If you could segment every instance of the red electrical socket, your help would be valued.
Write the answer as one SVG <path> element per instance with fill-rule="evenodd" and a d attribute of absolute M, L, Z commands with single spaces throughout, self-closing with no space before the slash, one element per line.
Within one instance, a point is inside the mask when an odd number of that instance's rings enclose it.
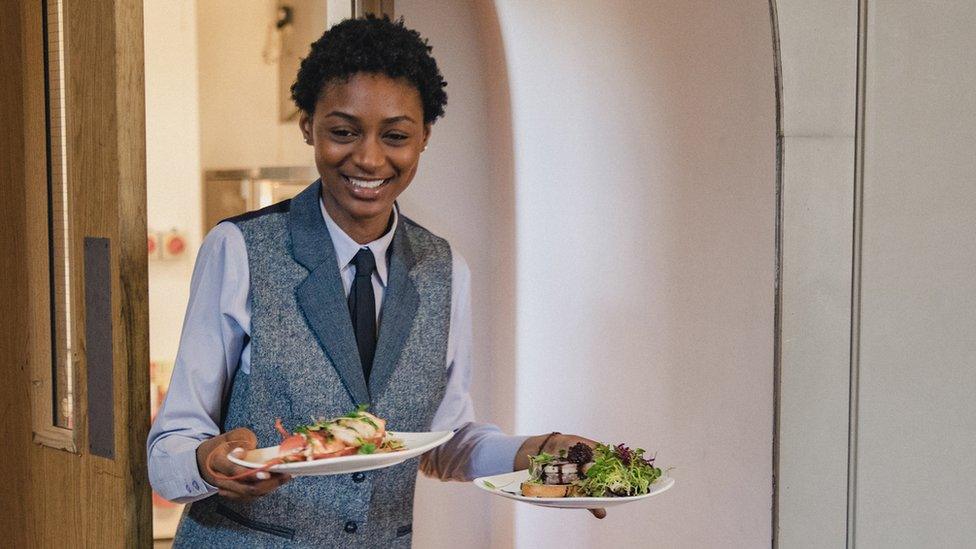
<path fill-rule="evenodd" d="M 164 235 L 162 241 L 162 256 L 166 259 L 174 259 L 182 256 L 186 249 L 187 245 L 185 236 L 175 229 Z"/>
<path fill-rule="evenodd" d="M 151 259 L 157 259 L 161 257 L 160 251 L 160 247 L 159 240 L 160 242 L 159 234 L 152 231 L 148 231 L 147 246 L 148 257 Z"/>

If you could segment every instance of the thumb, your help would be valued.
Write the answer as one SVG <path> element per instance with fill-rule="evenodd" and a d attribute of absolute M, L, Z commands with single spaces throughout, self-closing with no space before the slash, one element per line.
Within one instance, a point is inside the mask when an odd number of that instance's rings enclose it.
<path fill-rule="evenodd" d="M 606 517 L 607 514 L 605 509 L 603 508 L 595 508 L 593 509 L 588 509 L 588 511 L 592 513 L 594 517 L 598 519 L 602 519 Z"/>
<path fill-rule="evenodd" d="M 245 427 L 239 427 L 228 432 L 223 435 L 226 442 L 230 444 L 232 449 L 240 446 L 246 450 L 256 449 L 257 445 L 256 435 L 249 429 Z"/>

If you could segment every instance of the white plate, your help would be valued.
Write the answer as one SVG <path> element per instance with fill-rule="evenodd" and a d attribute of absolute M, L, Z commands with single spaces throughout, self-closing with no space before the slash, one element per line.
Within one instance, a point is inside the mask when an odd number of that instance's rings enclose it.
<path fill-rule="evenodd" d="M 360 455 L 353 455 L 274 465 L 268 470 L 274 472 L 287 473 L 293 476 L 318 476 L 343 474 L 370 470 L 393 466 L 420 455 L 448 441 L 454 434 L 450 431 L 439 431 L 437 432 L 401 432 L 389 433 L 403 441 L 405 449 L 395 452 Z M 233 463 L 250 468 L 261 468 L 266 461 L 275 458 L 278 453 L 278 446 L 250 450 L 243 457 L 227 456 Z"/>
<path fill-rule="evenodd" d="M 621 497 L 576 497 L 554 498 L 539 498 L 522 496 L 520 489 L 521 483 L 529 478 L 528 469 L 499 475 L 478 478 L 474 480 L 474 484 L 485 491 L 510 499 L 550 508 L 571 508 L 575 509 L 604 508 L 642 500 L 661 493 L 671 488 L 674 483 L 674 479 L 669 477 L 662 477 L 651 484 L 649 493 L 637 496 Z M 495 487 L 486 486 L 486 481 Z"/>

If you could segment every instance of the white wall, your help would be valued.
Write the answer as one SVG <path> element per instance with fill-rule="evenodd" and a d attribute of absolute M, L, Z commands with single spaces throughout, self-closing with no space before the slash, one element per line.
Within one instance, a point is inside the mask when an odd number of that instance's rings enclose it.
<path fill-rule="evenodd" d="M 147 220 L 151 230 L 166 231 L 177 227 L 187 236 L 187 252 L 177 259 L 164 261 L 149 260 L 150 357 L 171 362 L 175 357 L 189 290 L 189 283 L 197 249 L 202 239 L 200 224 L 201 214 L 199 114 L 197 103 L 198 74 L 197 69 L 197 25 L 195 0 L 185 0 L 178 2 L 144 2 L 147 184 Z"/>
<path fill-rule="evenodd" d="M 515 143 L 516 315 L 516 426 L 521 432 L 572 431 L 605 441 L 625 441 L 658 452 L 659 464 L 675 467 L 676 486 L 671 492 L 647 502 L 612 510 L 603 522 L 579 513 L 523 507 L 517 510 L 516 545 L 520 547 L 758 547 L 770 544 L 774 262 L 775 147 L 773 62 L 768 2 L 526 2 L 496 1 L 507 57 Z"/>

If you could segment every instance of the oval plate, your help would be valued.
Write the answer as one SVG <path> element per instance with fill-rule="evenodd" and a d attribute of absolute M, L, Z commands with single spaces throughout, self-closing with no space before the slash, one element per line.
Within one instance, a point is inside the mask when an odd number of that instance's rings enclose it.
<path fill-rule="evenodd" d="M 529 478 L 528 469 L 505 474 L 476 478 L 473 484 L 486 491 L 510 499 L 545 507 L 578 509 L 603 508 L 639 501 L 664 492 L 672 487 L 675 479 L 668 477 L 662 477 L 651 484 L 649 493 L 637 496 L 621 497 L 581 497 L 547 498 L 528 497 L 521 495 L 520 487 L 522 482 Z"/>
<path fill-rule="evenodd" d="M 403 440 L 405 449 L 394 452 L 361 455 L 357 454 L 331 458 L 280 464 L 272 466 L 269 471 L 289 474 L 293 476 L 319 476 L 343 474 L 377 469 L 396 465 L 426 452 L 450 440 L 453 435 L 453 431 L 440 431 L 436 432 L 395 432 L 390 434 Z M 228 455 L 228 459 L 238 465 L 250 468 L 261 468 L 266 461 L 278 455 L 278 445 L 249 451 L 240 457 Z"/>

